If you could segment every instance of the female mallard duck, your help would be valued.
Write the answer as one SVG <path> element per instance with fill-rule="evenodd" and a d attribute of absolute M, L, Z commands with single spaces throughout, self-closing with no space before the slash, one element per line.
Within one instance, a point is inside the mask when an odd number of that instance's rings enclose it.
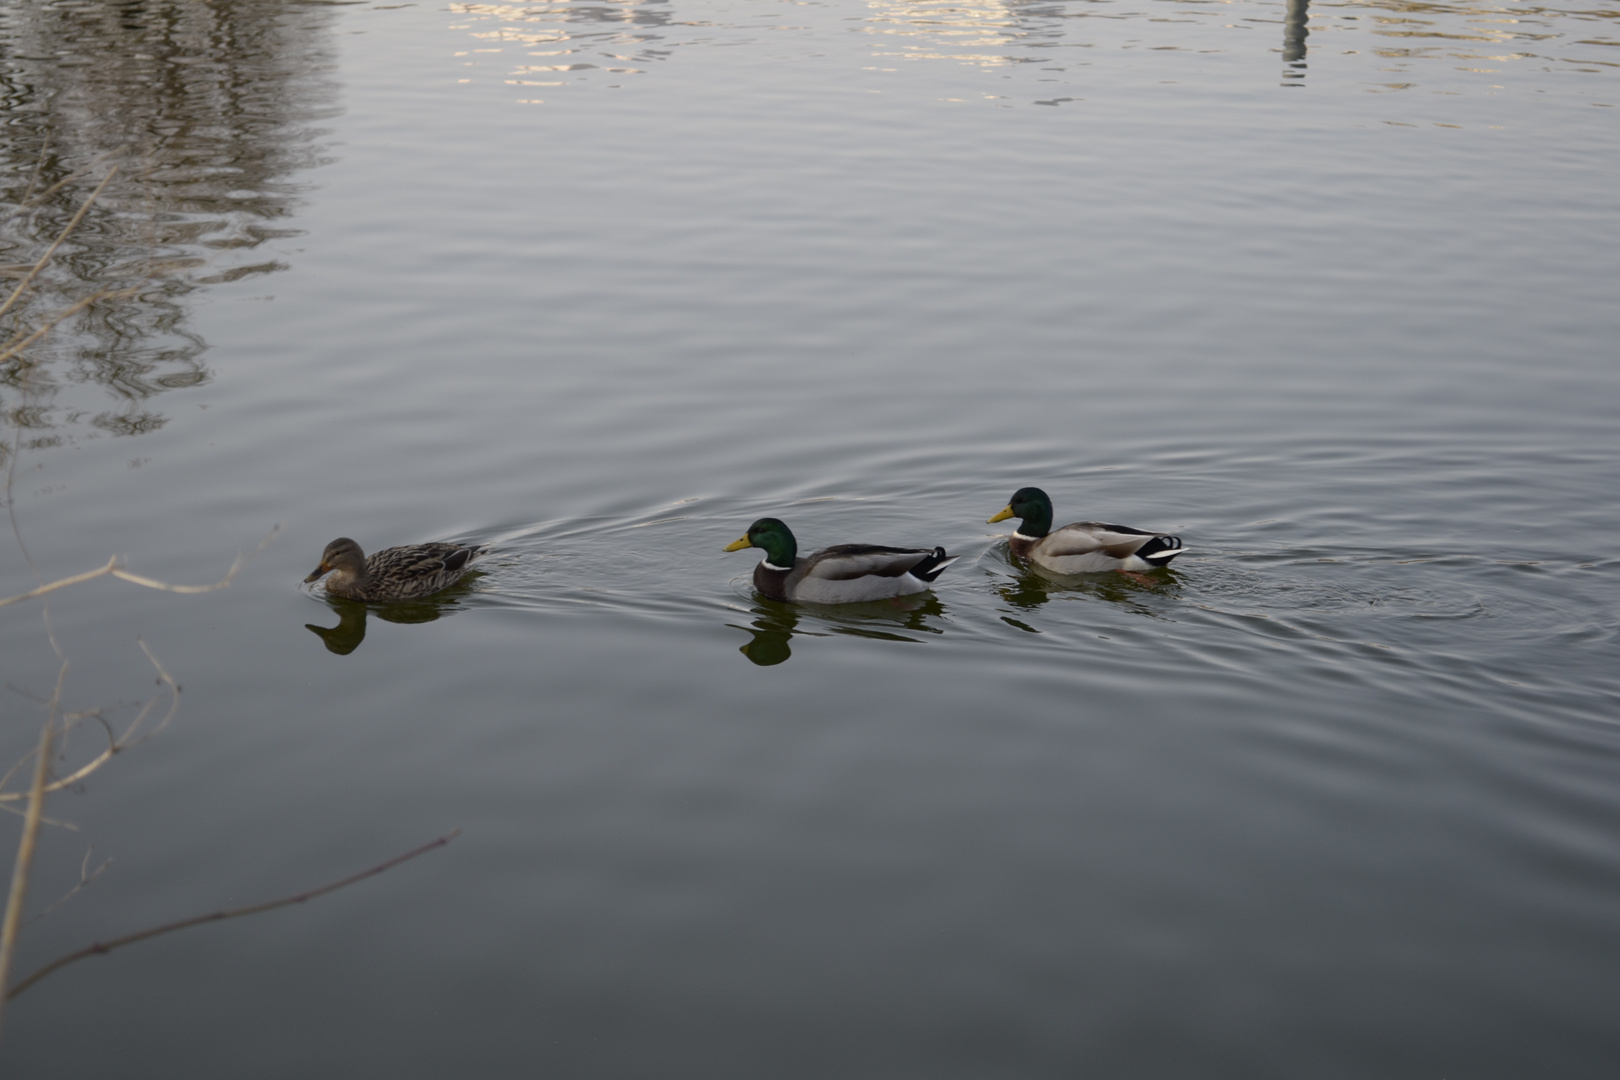
<path fill-rule="evenodd" d="M 437 592 L 454 584 L 464 576 L 472 559 L 483 550 L 478 546 L 439 542 L 393 547 L 365 556 L 357 543 L 350 538 L 338 538 L 326 546 L 318 568 L 303 580 L 313 582 L 330 573 L 324 584 L 327 592 L 346 599 L 362 601 L 386 601 L 418 598 Z"/>
<path fill-rule="evenodd" d="M 832 604 L 879 600 L 924 591 L 957 557 L 948 555 L 943 548 L 915 549 L 859 544 L 836 545 L 819 550 L 805 558 L 798 558 L 795 538 L 784 523 L 771 517 L 753 522 L 746 535 L 723 549 L 730 552 L 750 547 L 762 548 L 767 555 L 754 569 L 754 585 L 759 592 L 770 599 Z"/>
<path fill-rule="evenodd" d="M 1137 571 L 1163 567 L 1185 550 L 1178 537 L 1100 522 L 1077 522 L 1051 531 L 1053 512 L 1050 499 L 1042 489 L 1026 487 L 1015 492 L 1008 506 L 987 521 L 993 523 L 1014 517 L 1022 519 L 1009 544 L 1012 553 L 1060 574 L 1074 574 L 1114 570 Z"/>

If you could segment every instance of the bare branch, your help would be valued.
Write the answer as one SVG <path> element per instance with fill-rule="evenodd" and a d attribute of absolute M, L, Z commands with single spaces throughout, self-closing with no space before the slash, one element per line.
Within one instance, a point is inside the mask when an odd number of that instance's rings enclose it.
<path fill-rule="evenodd" d="M 101 862 L 94 870 L 89 870 L 90 860 L 95 851 L 92 847 L 87 850 L 81 865 L 81 879 L 69 890 L 50 905 L 27 920 L 24 926 L 29 925 L 43 918 L 84 889 L 110 865 L 114 858 L 109 857 Z"/>
<path fill-rule="evenodd" d="M 0 363 L 5 363 L 46 334 L 63 321 L 92 304 L 109 299 L 119 299 L 139 293 L 139 286 L 124 289 L 102 291 L 83 298 L 52 315 L 40 326 L 25 334 L 20 334 L 0 349 Z"/>
<path fill-rule="evenodd" d="M 432 850 L 446 845 L 461 833 L 459 828 L 445 835 L 366 870 L 308 891 L 267 902 L 244 907 L 217 911 L 150 928 L 102 943 L 95 943 L 85 948 L 58 958 L 35 971 L 6 992 L 3 1000 L 10 1000 L 47 976 L 67 965 L 90 956 L 103 955 L 117 948 L 164 934 L 199 925 L 261 913 L 313 899 L 382 873 Z"/>
<path fill-rule="evenodd" d="M 186 594 L 205 593 L 225 588 L 248 562 L 261 551 L 280 530 L 278 523 L 252 552 L 238 555 L 224 578 L 214 583 L 196 586 L 169 584 L 123 570 L 116 555 L 98 569 L 51 582 L 24 593 L 0 599 L 0 607 L 23 601 L 103 576 L 110 575 L 151 589 Z"/>
<path fill-rule="evenodd" d="M 28 810 L 18 848 L 12 876 L 9 898 L 0 928 L 0 986 L 8 985 L 10 968 L 15 954 L 16 939 L 26 898 L 31 868 L 40 827 L 52 746 L 55 732 L 54 714 L 42 728 Z M 0 998 L 0 1030 L 3 1030 L 4 1000 Z"/>
<path fill-rule="evenodd" d="M 111 573 L 118 566 L 118 559 L 115 555 L 102 567 L 96 570 L 58 580 L 22 594 L 0 600 L 0 607 L 26 600 Z"/>
<path fill-rule="evenodd" d="M 116 734 L 98 709 L 63 717 L 65 733 L 72 721 L 93 719 L 100 723 L 107 737 L 107 746 L 93 759 L 70 774 L 48 782 L 46 792 L 53 792 L 76 784 L 95 772 L 114 756 L 156 735 L 168 725 L 178 711 L 181 689 L 142 639 L 136 640 L 158 672 L 160 682 L 169 688 L 171 702 L 168 711 L 157 725 L 137 739 L 135 735 L 160 698 L 155 696 L 149 700 L 121 734 Z M 3 792 L 4 784 L 27 758 L 25 757 L 0 778 L 0 807 L 25 797 L 24 792 Z M 62 688 L 58 685 L 57 696 L 51 703 L 53 715 L 59 715 L 59 696 Z"/>
<path fill-rule="evenodd" d="M 52 818 L 48 816 L 42 816 L 40 820 L 42 825 L 75 832 L 79 831 L 79 826 L 71 821 Z M 9 814 L 26 819 L 27 815 L 27 807 L 18 807 L 5 803 L 0 803 L 0 811 Z M 28 756 L 32 758 L 32 751 Z"/>
<path fill-rule="evenodd" d="M 52 244 L 35 264 L 33 268 L 16 287 L 4 304 L 0 304 L 0 316 L 4 316 L 17 302 L 61 245 L 76 228 L 107 184 L 117 175 L 118 167 L 114 166 L 73 217 Z"/>
<path fill-rule="evenodd" d="M 30 198 L 27 193 L 17 205 L 16 209 L 19 213 L 33 204 L 41 202 L 65 186 L 92 171 L 102 162 L 124 151 L 124 146 L 101 154 L 82 167 L 58 181 L 49 188 Z M 41 167 L 45 159 L 43 155 L 40 160 Z M 38 171 L 37 169 L 35 183 L 37 183 Z M 34 185 L 30 184 L 30 193 Z"/>

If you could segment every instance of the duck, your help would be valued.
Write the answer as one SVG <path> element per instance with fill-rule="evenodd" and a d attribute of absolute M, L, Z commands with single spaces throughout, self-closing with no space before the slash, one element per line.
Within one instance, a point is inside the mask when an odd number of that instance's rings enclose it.
<path fill-rule="evenodd" d="M 927 590 L 935 579 L 959 556 L 951 556 L 942 548 L 904 548 L 864 544 L 841 544 L 820 549 L 806 557 L 797 557 L 797 542 L 788 526 L 774 517 L 755 520 L 744 536 L 724 548 L 729 553 L 752 547 L 765 550 L 765 558 L 754 568 L 753 583 L 758 592 L 770 599 L 825 604 L 866 602 L 913 594 Z"/>
<path fill-rule="evenodd" d="M 440 542 L 391 547 L 365 556 L 356 541 L 342 536 L 326 546 L 318 567 L 303 580 L 311 584 L 326 575 L 325 590 L 332 595 L 356 601 L 387 601 L 419 598 L 438 592 L 456 583 L 465 575 L 472 559 L 484 550 L 480 546 Z"/>
<path fill-rule="evenodd" d="M 1053 510 L 1049 495 L 1037 487 L 1023 487 L 1014 493 L 1007 507 L 988 520 L 991 524 L 1015 517 L 1022 520 L 1009 542 L 1011 553 L 1062 575 L 1118 570 L 1128 572 L 1162 568 L 1185 550 L 1180 537 L 1101 522 L 1076 522 L 1052 531 Z"/>

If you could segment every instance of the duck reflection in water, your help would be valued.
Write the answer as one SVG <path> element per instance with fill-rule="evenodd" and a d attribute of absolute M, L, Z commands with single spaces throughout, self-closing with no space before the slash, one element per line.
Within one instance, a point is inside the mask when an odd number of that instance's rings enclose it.
<path fill-rule="evenodd" d="M 773 666 L 784 662 L 792 656 L 790 641 L 794 636 L 825 637 L 838 634 L 892 641 L 917 642 L 924 640 L 912 634 L 942 634 L 944 629 L 935 623 L 944 615 L 944 607 L 931 592 L 865 603 L 828 606 L 793 604 L 761 599 L 749 609 L 754 618 L 750 626 L 726 625 L 752 634 L 752 639 L 738 650 L 757 666 Z"/>
<path fill-rule="evenodd" d="M 465 582 L 452 590 L 422 600 L 370 603 L 329 596 L 323 598 L 339 619 L 337 626 L 325 627 L 314 624 L 305 624 L 307 629 L 320 637 L 329 651 L 338 655 L 347 655 L 355 651 L 365 638 L 368 612 L 385 621 L 402 624 L 433 622 L 459 607 L 458 595 L 467 591 Z"/>
<path fill-rule="evenodd" d="M 1057 596 L 1083 596 L 1118 604 L 1135 614 L 1157 616 L 1161 613 L 1149 602 L 1156 597 L 1176 597 L 1180 595 L 1180 583 L 1175 569 L 1163 568 L 1149 576 L 1124 574 L 1111 571 L 1080 575 L 1059 575 L 1033 564 L 1019 565 L 1008 562 L 1008 567 L 1014 575 L 1009 583 L 997 586 L 1000 597 L 1021 612 L 1033 612 Z M 1042 632 L 1013 617 L 1002 615 L 1002 621 L 1025 632 L 1038 633 Z"/>

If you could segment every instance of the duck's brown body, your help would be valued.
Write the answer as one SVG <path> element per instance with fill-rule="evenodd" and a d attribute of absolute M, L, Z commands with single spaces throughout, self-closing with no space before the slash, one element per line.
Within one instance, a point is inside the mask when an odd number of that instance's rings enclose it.
<path fill-rule="evenodd" d="M 419 598 L 442 590 L 458 582 L 466 573 L 472 560 L 482 549 L 477 546 L 451 543 L 428 543 L 387 548 L 365 557 L 358 544 L 347 538 L 339 538 L 328 545 L 316 570 L 304 580 L 311 583 L 327 575 L 324 585 L 329 594 L 357 601 L 383 601 Z"/>

